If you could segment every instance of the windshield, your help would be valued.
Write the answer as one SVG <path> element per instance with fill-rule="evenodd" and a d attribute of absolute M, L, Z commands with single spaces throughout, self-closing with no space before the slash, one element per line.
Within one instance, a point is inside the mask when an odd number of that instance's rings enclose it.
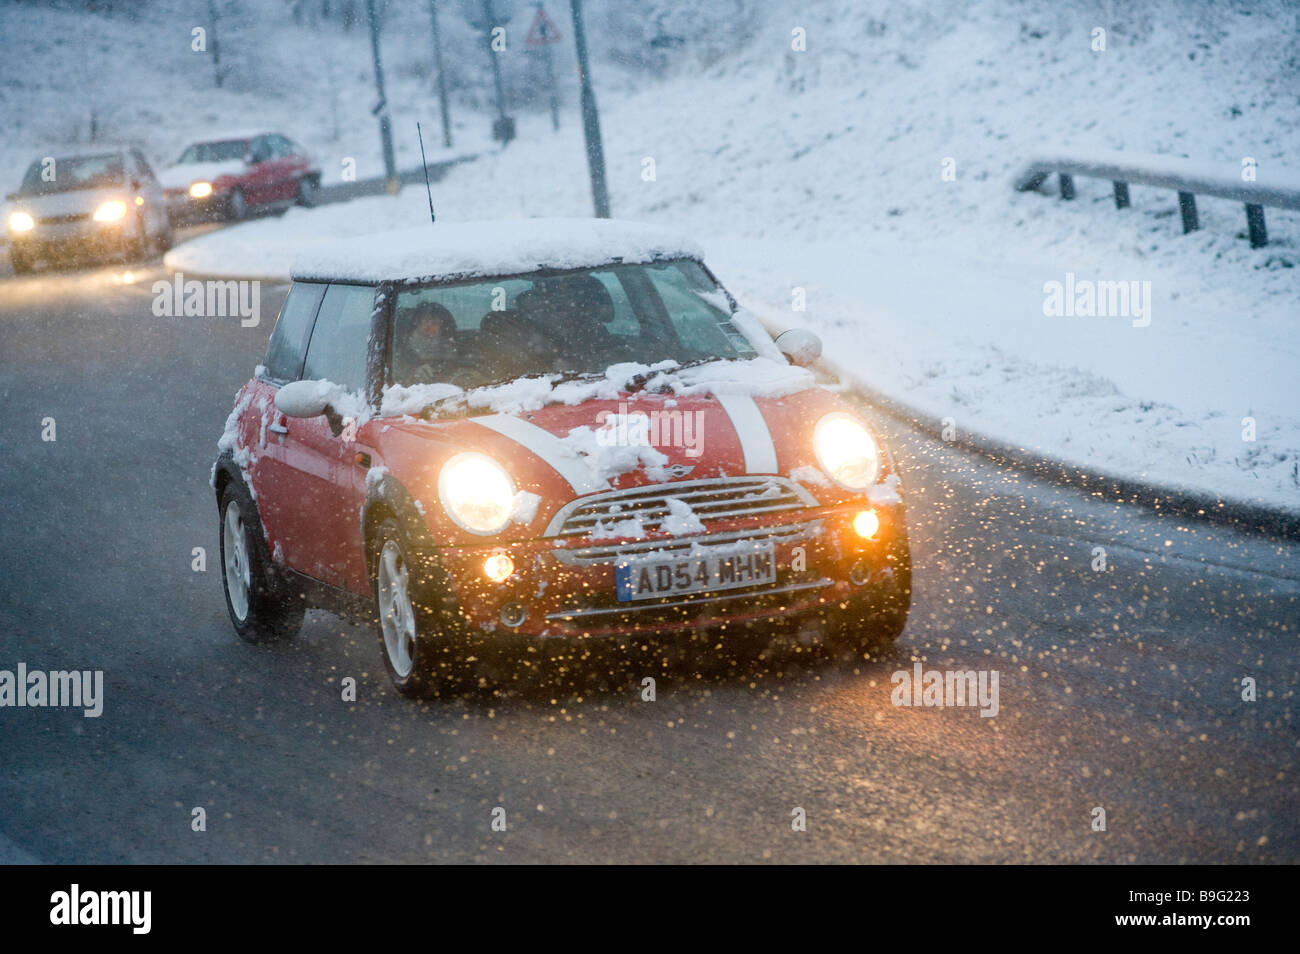
<path fill-rule="evenodd" d="M 117 154 L 99 156 L 64 158 L 52 161 L 38 160 L 28 168 L 19 191 L 23 195 L 36 195 L 87 189 L 110 188 L 122 185 L 125 177 L 122 157 Z"/>
<path fill-rule="evenodd" d="M 178 160 L 178 164 L 184 164 L 206 162 L 217 162 L 235 160 L 242 160 L 247 150 L 247 143 L 242 140 L 227 141 L 193 144 L 186 148 Z"/>
<path fill-rule="evenodd" d="M 684 363 L 716 359 L 749 359 L 757 356 L 749 341 L 731 324 L 731 305 L 726 295 L 697 261 L 684 261 L 649 265 L 620 265 L 544 277 L 500 279 L 399 291 L 396 302 L 392 364 L 394 382 L 403 385 L 447 383 L 470 388 L 526 376 L 556 372 L 567 374 L 602 373 L 609 366 L 623 362 L 652 363 L 668 359 Z"/>

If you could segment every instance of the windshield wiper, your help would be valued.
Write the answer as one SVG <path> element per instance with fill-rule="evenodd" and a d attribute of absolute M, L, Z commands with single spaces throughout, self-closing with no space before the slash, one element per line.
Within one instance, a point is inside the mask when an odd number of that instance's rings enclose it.
<path fill-rule="evenodd" d="M 628 380 L 625 388 L 630 394 L 644 389 L 654 377 L 664 374 L 674 374 L 683 370 L 726 359 L 715 356 L 711 356 L 676 364 L 674 367 L 657 369 L 639 373 Z"/>

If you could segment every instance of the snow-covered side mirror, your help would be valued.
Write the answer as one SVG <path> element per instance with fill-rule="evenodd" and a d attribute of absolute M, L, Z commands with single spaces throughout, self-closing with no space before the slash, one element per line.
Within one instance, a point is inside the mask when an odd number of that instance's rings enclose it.
<path fill-rule="evenodd" d="M 295 418 L 313 418 L 324 414 L 329 406 L 326 390 L 321 387 L 321 381 L 304 380 L 286 384 L 279 389 L 274 400 L 277 408 L 287 416 Z"/>
<path fill-rule="evenodd" d="M 801 367 L 809 367 L 822 355 L 822 342 L 816 334 L 805 329 L 789 329 L 776 337 L 775 344 L 792 364 Z"/>

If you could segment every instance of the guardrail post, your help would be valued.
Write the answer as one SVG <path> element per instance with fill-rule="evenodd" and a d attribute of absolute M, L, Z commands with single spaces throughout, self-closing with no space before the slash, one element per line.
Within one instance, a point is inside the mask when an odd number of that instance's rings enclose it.
<path fill-rule="evenodd" d="M 1072 175 L 1064 173 L 1059 173 L 1060 193 L 1060 197 L 1065 200 L 1071 200 L 1075 198 L 1075 191 Z"/>
<path fill-rule="evenodd" d="M 1199 227 L 1194 193 L 1178 191 L 1179 206 L 1182 220 L 1184 234 L 1194 231 Z"/>
<path fill-rule="evenodd" d="M 1246 203 L 1247 222 L 1250 244 L 1252 248 L 1259 248 L 1267 245 L 1267 236 L 1263 205 Z"/>
<path fill-rule="evenodd" d="M 1114 181 L 1113 183 L 1116 208 L 1122 209 L 1130 207 L 1130 196 L 1128 182 Z"/>

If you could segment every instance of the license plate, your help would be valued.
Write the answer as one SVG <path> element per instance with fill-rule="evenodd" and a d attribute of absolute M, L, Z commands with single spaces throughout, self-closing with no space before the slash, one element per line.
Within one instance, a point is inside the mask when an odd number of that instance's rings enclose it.
<path fill-rule="evenodd" d="M 616 565 L 617 600 L 623 602 L 702 592 L 748 587 L 774 583 L 777 579 L 773 544 L 768 542 L 742 548 L 727 548 L 724 552 L 675 557 L 653 556 L 627 558 Z"/>

